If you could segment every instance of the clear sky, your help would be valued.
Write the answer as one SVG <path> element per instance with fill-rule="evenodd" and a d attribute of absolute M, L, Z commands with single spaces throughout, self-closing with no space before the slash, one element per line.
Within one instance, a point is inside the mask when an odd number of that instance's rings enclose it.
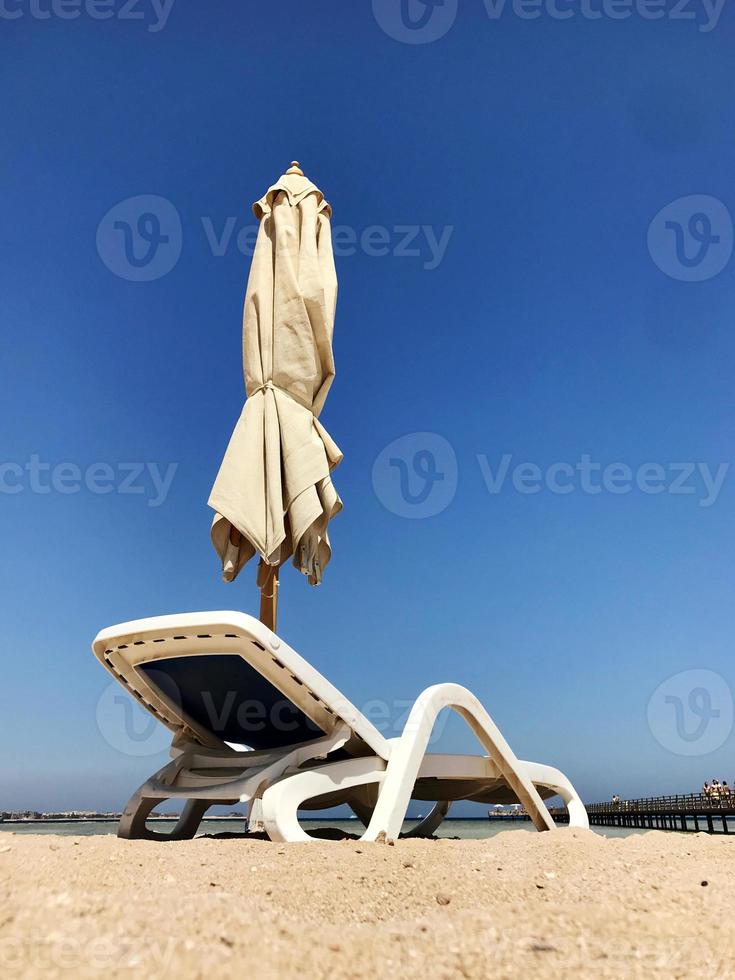
<path fill-rule="evenodd" d="M 321 418 L 346 455 L 334 478 L 346 506 L 333 525 L 334 559 L 318 591 L 289 567 L 283 574 L 280 633 L 356 702 L 400 722 L 403 706 L 431 682 L 457 680 L 479 695 L 519 755 L 563 767 L 587 799 L 691 789 L 710 777 L 735 779 L 733 712 L 733 357 L 735 346 L 733 11 L 699 0 L 682 5 L 602 0 L 515 3 L 451 0 L 435 8 L 417 0 L 345 0 L 139 4 L 3 0 L 0 11 L 3 223 L 0 491 L 3 682 L 0 686 L 0 808 L 118 807 L 166 755 L 131 756 L 104 711 L 108 679 L 88 647 L 99 628 L 131 618 L 224 607 L 257 612 L 253 567 L 225 586 L 209 541 L 208 494 L 243 399 L 239 334 L 255 201 L 295 157 L 333 204 L 340 289 L 335 336 L 337 378 Z M 474 748 L 461 723 L 451 722 L 436 743 L 448 751 Z"/>

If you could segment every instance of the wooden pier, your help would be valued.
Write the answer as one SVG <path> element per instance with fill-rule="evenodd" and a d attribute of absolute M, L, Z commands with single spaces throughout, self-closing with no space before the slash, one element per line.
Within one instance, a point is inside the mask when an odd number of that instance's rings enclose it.
<path fill-rule="evenodd" d="M 656 829 L 682 832 L 735 833 L 735 795 L 713 797 L 700 794 L 688 794 L 628 800 L 617 802 L 585 804 L 591 826 L 603 826 L 652 830 Z M 508 810 L 490 810 L 487 817 L 492 821 L 521 821 L 530 819 L 522 809 Z M 551 815 L 556 822 L 562 824 L 568 823 L 569 817 L 565 808 L 550 808 Z"/>
<path fill-rule="evenodd" d="M 644 829 L 656 829 L 685 832 L 730 833 L 735 831 L 735 796 L 710 797 L 700 793 L 629 800 L 622 800 L 618 802 L 586 804 L 591 826 L 605 826 Z M 552 811 L 555 820 L 561 823 L 568 822 L 568 816 L 561 810 Z"/>

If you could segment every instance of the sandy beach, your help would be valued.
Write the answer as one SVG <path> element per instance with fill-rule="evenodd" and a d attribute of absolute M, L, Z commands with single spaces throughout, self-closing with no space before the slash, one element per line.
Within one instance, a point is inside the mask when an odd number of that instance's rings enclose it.
<path fill-rule="evenodd" d="M 204 977 L 213 971 L 217 976 L 416 977 L 676 977 L 732 977 L 735 954 L 732 920 L 735 909 L 735 840 L 697 835 L 650 833 L 617 839 L 569 829 L 541 835 L 508 831 L 484 841 L 399 841 L 394 845 L 345 841 L 283 846 L 259 840 L 201 838 L 181 843 L 125 842 L 111 836 L 77 837 L 0 834 L 0 970 L 4 976 Z"/>

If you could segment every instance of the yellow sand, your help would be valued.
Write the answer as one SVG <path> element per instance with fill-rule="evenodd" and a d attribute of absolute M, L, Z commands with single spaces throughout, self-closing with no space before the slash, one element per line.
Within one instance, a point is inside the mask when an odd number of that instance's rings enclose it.
<path fill-rule="evenodd" d="M 279 845 L 254 840 L 206 839 L 177 843 L 124 842 L 110 836 L 80 838 L 0 834 L 0 977 L 192 977 L 285 978 L 290 977 L 441 978 L 446 977 L 723 978 L 735 976 L 735 841 L 701 835 L 651 833 L 622 839 L 605 839 L 591 832 L 561 830 L 543 835 L 510 831 L 484 841 L 399 841 L 395 846 L 352 842 Z"/>

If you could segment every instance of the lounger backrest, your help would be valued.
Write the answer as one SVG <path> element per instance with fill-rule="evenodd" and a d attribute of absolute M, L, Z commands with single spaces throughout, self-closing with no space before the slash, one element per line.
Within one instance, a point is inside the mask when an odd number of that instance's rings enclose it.
<path fill-rule="evenodd" d="M 353 754 L 374 753 L 387 759 L 388 747 L 384 738 L 356 707 L 295 651 L 253 617 L 231 610 L 159 617 L 121 624 L 99 632 L 93 644 L 94 654 L 146 709 L 172 730 L 210 747 L 223 747 L 224 743 L 240 743 L 255 748 L 277 748 L 330 733 L 340 722 L 345 722 L 354 734 L 346 748 Z"/>

